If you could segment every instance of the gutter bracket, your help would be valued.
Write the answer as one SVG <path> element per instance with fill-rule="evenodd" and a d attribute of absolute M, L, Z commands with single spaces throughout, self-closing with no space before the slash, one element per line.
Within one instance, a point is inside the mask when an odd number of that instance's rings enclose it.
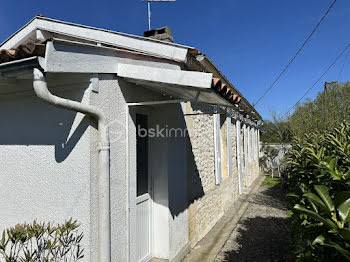
<path fill-rule="evenodd" d="M 95 93 L 99 93 L 99 75 L 97 73 L 93 73 L 90 79 L 90 83 L 91 91 Z"/>

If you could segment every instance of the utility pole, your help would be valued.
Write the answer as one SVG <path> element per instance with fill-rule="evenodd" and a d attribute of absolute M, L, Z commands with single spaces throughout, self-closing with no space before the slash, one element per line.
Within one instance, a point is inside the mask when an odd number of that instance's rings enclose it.
<path fill-rule="evenodd" d="M 174 2 L 177 0 L 147 0 L 148 12 L 148 29 L 151 30 L 151 2 Z"/>

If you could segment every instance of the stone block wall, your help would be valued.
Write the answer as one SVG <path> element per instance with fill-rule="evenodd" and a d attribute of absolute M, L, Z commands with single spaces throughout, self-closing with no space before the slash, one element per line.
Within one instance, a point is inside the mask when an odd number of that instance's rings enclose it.
<path fill-rule="evenodd" d="M 254 147 L 253 148 L 250 144 L 250 151 L 249 149 L 250 155 L 249 153 L 250 160 L 248 163 L 248 171 L 249 175 L 248 180 L 248 185 L 250 186 L 255 180 L 259 174 L 259 162 L 258 151 L 256 147 L 258 147 L 259 143 L 256 143 Z M 251 137 L 253 137 L 254 138 L 256 134 L 253 132 L 251 132 Z M 252 139 L 250 139 L 250 143 L 253 143 Z"/>
<path fill-rule="evenodd" d="M 233 197 L 233 201 L 235 201 L 238 199 L 239 195 L 238 182 L 239 184 L 238 177 L 239 175 L 237 161 L 237 151 L 237 134 L 236 123 L 234 119 L 232 119 L 231 127 L 232 147 L 232 182 L 233 186 L 232 191 Z"/>
<path fill-rule="evenodd" d="M 237 142 L 236 123 L 233 118 L 231 122 L 231 134 L 232 144 L 227 146 L 226 139 L 227 135 L 226 126 L 228 124 L 226 118 L 226 111 L 220 109 L 221 118 L 220 137 L 226 141 L 221 140 L 222 178 L 221 183 L 217 185 L 215 177 L 215 155 L 213 107 L 209 105 L 186 103 L 183 107 L 187 127 L 189 135 L 189 157 L 193 158 L 188 161 L 192 165 L 189 169 L 188 179 L 189 183 L 188 190 L 189 205 L 188 209 L 189 223 L 189 240 L 192 247 L 207 234 L 212 227 L 217 223 L 227 209 L 232 206 L 239 196 L 238 187 L 238 180 L 237 157 L 241 158 L 242 168 L 244 172 L 243 146 L 243 135 L 241 135 L 242 154 L 237 156 Z M 227 151 L 228 146 L 231 146 L 232 152 L 232 173 L 228 174 L 226 165 L 228 160 Z M 249 185 L 256 177 L 256 171 L 255 163 L 250 162 L 249 170 L 252 175 L 249 178 Z M 243 174 L 243 187 L 244 185 L 244 173 Z"/>
<path fill-rule="evenodd" d="M 215 168 L 214 135 L 214 128 L 212 110 L 212 106 L 208 105 L 193 105 L 187 103 L 184 110 L 186 123 L 190 139 L 189 144 L 190 150 L 190 157 L 194 158 L 189 162 L 193 164 L 190 172 L 188 193 L 189 199 L 189 240 L 193 246 L 203 237 L 222 215 L 223 213 L 220 195 L 215 184 Z"/>
<path fill-rule="evenodd" d="M 192 181 L 193 185 L 195 189 L 202 188 L 202 192 L 208 192 L 212 187 L 215 183 L 215 177 L 213 174 L 215 173 L 215 169 L 214 134 L 214 129 L 212 111 L 212 107 L 208 105 L 197 106 L 189 107 L 190 104 L 187 104 L 188 110 L 193 115 L 186 117 L 186 122 L 191 122 L 192 128 L 187 124 L 192 150 L 193 155 L 195 163 L 195 174 Z M 197 198 L 198 191 L 194 197 Z"/>

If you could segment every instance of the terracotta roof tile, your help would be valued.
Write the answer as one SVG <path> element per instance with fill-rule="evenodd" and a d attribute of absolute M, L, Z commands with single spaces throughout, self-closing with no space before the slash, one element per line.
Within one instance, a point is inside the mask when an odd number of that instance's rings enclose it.
<path fill-rule="evenodd" d="M 21 59 L 30 57 L 35 56 L 44 56 L 45 52 L 45 45 L 37 44 L 33 45 L 24 45 L 20 46 L 16 49 L 4 49 L 0 50 L 0 64 L 3 63 Z"/>
<path fill-rule="evenodd" d="M 214 90 L 221 96 L 230 102 L 234 104 L 239 104 L 241 101 L 241 97 L 240 97 L 231 90 L 223 83 L 222 82 L 220 78 L 216 78 L 214 77 L 212 81 L 212 87 L 210 87 Z"/>

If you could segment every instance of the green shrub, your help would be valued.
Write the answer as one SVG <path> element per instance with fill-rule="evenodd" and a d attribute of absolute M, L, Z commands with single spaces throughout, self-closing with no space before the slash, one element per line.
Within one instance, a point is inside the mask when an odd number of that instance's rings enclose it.
<path fill-rule="evenodd" d="M 80 243 L 83 237 L 83 233 L 79 233 L 77 229 L 79 226 L 78 222 L 71 219 L 60 225 L 54 225 L 50 223 L 38 223 L 35 221 L 31 224 L 19 224 L 3 231 L 0 243 L 0 260 L 8 262 L 45 262 L 68 261 L 77 261 L 84 257 L 82 248 Z"/>
<path fill-rule="evenodd" d="M 329 133 L 314 133 L 301 139 L 294 140 L 292 144 L 292 149 L 289 154 L 287 171 L 288 175 L 287 184 L 289 193 L 288 196 L 288 206 L 293 212 L 290 222 L 293 234 L 293 244 L 296 261 L 350 261 L 350 126 L 345 124 L 339 129 L 335 129 Z"/>

